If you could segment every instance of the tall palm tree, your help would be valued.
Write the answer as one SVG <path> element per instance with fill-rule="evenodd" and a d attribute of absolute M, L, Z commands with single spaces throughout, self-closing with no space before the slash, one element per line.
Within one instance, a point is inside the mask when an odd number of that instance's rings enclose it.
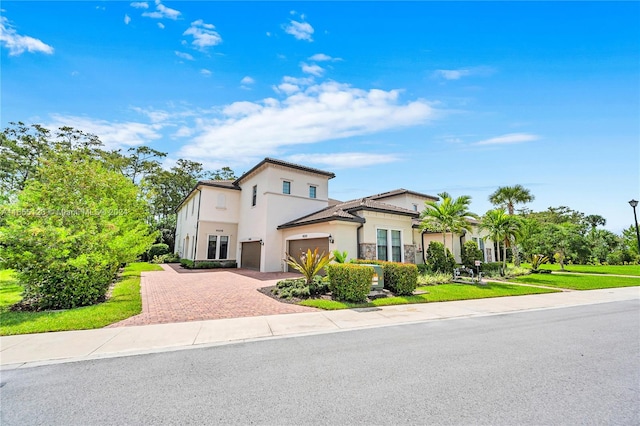
<path fill-rule="evenodd" d="M 502 256 L 503 268 L 506 267 L 506 248 L 510 246 L 512 241 L 516 241 L 522 227 L 522 223 L 519 217 L 507 214 L 504 209 L 496 209 L 487 211 L 481 220 L 480 229 L 487 231 L 491 240 L 499 243 L 503 242 L 503 251 Z M 499 249 L 496 255 L 499 262 Z"/>
<path fill-rule="evenodd" d="M 509 215 L 514 215 L 515 207 L 516 204 L 522 204 L 533 201 L 535 198 L 528 189 L 524 188 L 522 185 L 516 184 L 518 185 L 500 187 L 489 196 L 489 201 L 496 206 L 506 209 Z M 520 266 L 519 252 L 518 247 L 513 240 L 512 245 L 514 263 L 516 266 Z"/>
<path fill-rule="evenodd" d="M 471 231 L 471 225 L 469 220 L 478 218 L 478 216 L 468 210 L 471 200 L 471 196 L 461 196 L 454 199 L 446 191 L 437 195 L 442 199 L 439 201 L 425 201 L 425 210 L 422 211 L 420 216 L 422 220 L 421 225 L 421 229 L 439 232 L 443 233 L 443 243 L 446 258 L 446 232 L 452 233 L 451 244 L 451 252 L 454 253 L 453 244 L 453 233 L 458 233 L 464 230 Z"/>

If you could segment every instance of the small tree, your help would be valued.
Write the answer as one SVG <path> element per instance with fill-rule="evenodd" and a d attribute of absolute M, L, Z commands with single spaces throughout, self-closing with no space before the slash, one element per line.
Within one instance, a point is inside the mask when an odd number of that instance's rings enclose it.
<path fill-rule="evenodd" d="M 29 180 L 8 215 L 5 226 L 0 230 L 0 257 L 6 267 L 15 269 L 18 280 L 24 287 L 23 300 L 34 309 L 64 309 L 93 304 L 102 300 L 120 265 L 133 260 L 148 249 L 155 239 L 145 221 L 148 214 L 147 206 L 135 185 L 119 173 L 105 169 L 102 164 L 77 151 L 59 154 L 43 161 L 43 165 L 37 169 L 37 178 Z"/>
<path fill-rule="evenodd" d="M 475 267 L 475 261 L 483 261 L 484 259 L 483 253 L 480 249 L 475 241 L 466 241 L 463 246 L 461 256 L 462 263 L 467 267 Z"/>
<path fill-rule="evenodd" d="M 430 271 L 436 273 L 453 273 L 456 263 L 454 257 L 448 249 L 445 249 L 443 244 L 435 241 L 432 241 L 429 245 L 427 250 L 426 257 L 427 265 Z"/>

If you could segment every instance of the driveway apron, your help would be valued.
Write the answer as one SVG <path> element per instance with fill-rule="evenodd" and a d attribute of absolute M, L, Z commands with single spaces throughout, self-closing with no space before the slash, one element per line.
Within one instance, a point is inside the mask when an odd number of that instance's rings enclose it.
<path fill-rule="evenodd" d="M 273 285 L 286 274 L 272 274 L 241 270 L 235 271 L 225 270 L 191 273 L 179 273 L 169 265 L 161 265 L 164 271 L 150 272 L 143 272 L 141 276 L 142 313 L 109 326 L 114 327 L 169 323 L 280 314 L 310 312 L 317 311 L 313 308 L 279 302 L 261 293 L 256 289 Z"/>

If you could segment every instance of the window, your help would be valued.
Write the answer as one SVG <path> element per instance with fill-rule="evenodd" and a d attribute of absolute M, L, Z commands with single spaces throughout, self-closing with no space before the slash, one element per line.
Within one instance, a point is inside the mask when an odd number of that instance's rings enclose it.
<path fill-rule="evenodd" d="M 193 201 L 191 208 L 192 206 L 191 211 L 191 215 L 193 216 L 194 213 L 195 199 L 194 202 Z"/>
<path fill-rule="evenodd" d="M 417 204 L 414 204 L 412 205 L 413 211 L 418 211 L 418 206 Z"/>
<path fill-rule="evenodd" d="M 377 259 L 385 261 L 390 260 L 396 262 L 402 262 L 402 246 L 401 231 L 397 230 L 377 229 Z"/>
<path fill-rule="evenodd" d="M 257 196 L 257 185 L 254 185 L 252 189 L 252 206 L 256 206 Z"/>
<path fill-rule="evenodd" d="M 401 235 L 400 231 L 396 230 L 392 230 L 391 233 L 392 256 L 392 261 L 397 262 L 401 262 L 402 255 L 401 254 L 402 247 L 401 246 Z"/>
<path fill-rule="evenodd" d="M 310 186 L 309 189 L 309 197 L 315 199 L 316 197 L 317 187 L 315 186 Z"/>
<path fill-rule="evenodd" d="M 223 260 L 228 258 L 228 254 L 229 238 L 228 236 L 209 235 L 208 240 L 207 255 L 207 259 L 214 259 Z"/>
<path fill-rule="evenodd" d="M 291 188 L 291 182 L 287 181 L 283 181 L 283 186 L 282 193 L 285 194 L 290 194 Z"/>
<path fill-rule="evenodd" d="M 381 229 L 377 229 L 377 259 L 379 260 L 388 261 L 387 250 L 387 244 L 388 246 L 387 237 L 387 230 Z"/>

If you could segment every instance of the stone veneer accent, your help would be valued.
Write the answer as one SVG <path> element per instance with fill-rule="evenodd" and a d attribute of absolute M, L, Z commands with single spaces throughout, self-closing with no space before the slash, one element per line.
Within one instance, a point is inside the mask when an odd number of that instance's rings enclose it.
<path fill-rule="evenodd" d="M 416 263 L 416 246 L 414 245 L 404 245 L 404 259 L 405 263 Z"/>
<path fill-rule="evenodd" d="M 361 243 L 360 245 L 358 258 L 360 259 L 371 260 L 375 260 L 376 258 L 376 244 L 372 243 Z"/>

